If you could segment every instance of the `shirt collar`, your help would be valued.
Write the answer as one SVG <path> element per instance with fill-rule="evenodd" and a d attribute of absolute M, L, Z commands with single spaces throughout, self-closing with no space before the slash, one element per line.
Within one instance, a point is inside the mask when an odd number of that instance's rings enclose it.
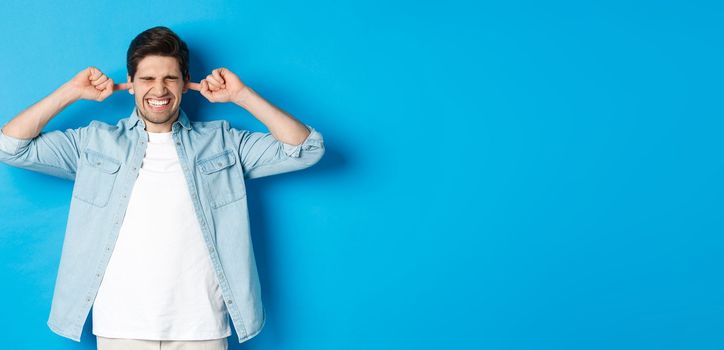
<path fill-rule="evenodd" d="M 146 124 L 139 115 L 137 111 L 137 107 L 134 106 L 133 110 L 128 119 L 127 125 L 127 129 L 131 129 L 135 127 L 139 123 Z M 186 129 L 190 130 L 191 128 L 190 121 L 183 109 L 179 108 L 179 116 L 177 120 L 172 124 L 179 124 Z"/>

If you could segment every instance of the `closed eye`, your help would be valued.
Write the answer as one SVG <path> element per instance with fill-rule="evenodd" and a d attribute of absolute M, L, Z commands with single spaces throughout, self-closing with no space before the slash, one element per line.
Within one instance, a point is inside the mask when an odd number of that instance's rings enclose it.
<path fill-rule="evenodd" d="M 168 76 L 164 78 L 168 80 L 178 80 L 178 77 L 174 76 Z M 148 81 L 151 80 L 155 80 L 155 78 L 151 77 L 142 77 L 139 79 Z"/>

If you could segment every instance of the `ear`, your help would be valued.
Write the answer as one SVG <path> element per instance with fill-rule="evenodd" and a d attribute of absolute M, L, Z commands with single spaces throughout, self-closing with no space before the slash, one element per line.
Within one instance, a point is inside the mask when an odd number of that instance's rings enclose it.
<path fill-rule="evenodd" d="M 127 74 L 127 82 L 132 84 L 132 81 L 130 75 Z M 134 93 L 133 87 L 132 87 L 128 89 L 129 94 L 133 95 Z"/>
<path fill-rule="evenodd" d="M 185 79 L 183 88 L 182 93 L 186 93 L 189 89 L 189 83 L 191 82 L 190 77 L 187 77 L 187 79 Z"/>

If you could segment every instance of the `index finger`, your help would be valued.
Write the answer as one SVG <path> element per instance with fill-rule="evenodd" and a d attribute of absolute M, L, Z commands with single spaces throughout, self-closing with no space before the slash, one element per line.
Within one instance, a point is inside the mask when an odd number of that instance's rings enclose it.
<path fill-rule="evenodd" d="M 188 88 L 192 90 L 199 91 L 201 91 L 201 87 L 199 83 L 188 82 Z"/>
<path fill-rule="evenodd" d="M 126 90 L 132 87 L 132 84 L 130 83 L 122 83 L 120 84 L 114 84 L 113 89 L 113 91 L 124 90 Z"/>

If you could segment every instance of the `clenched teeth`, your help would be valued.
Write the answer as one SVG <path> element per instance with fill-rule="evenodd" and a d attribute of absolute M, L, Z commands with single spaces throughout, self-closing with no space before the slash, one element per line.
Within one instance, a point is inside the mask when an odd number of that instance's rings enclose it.
<path fill-rule="evenodd" d="M 170 101 L 170 99 L 157 100 L 155 99 L 147 99 L 148 103 L 153 106 L 160 106 L 168 104 Z"/>

